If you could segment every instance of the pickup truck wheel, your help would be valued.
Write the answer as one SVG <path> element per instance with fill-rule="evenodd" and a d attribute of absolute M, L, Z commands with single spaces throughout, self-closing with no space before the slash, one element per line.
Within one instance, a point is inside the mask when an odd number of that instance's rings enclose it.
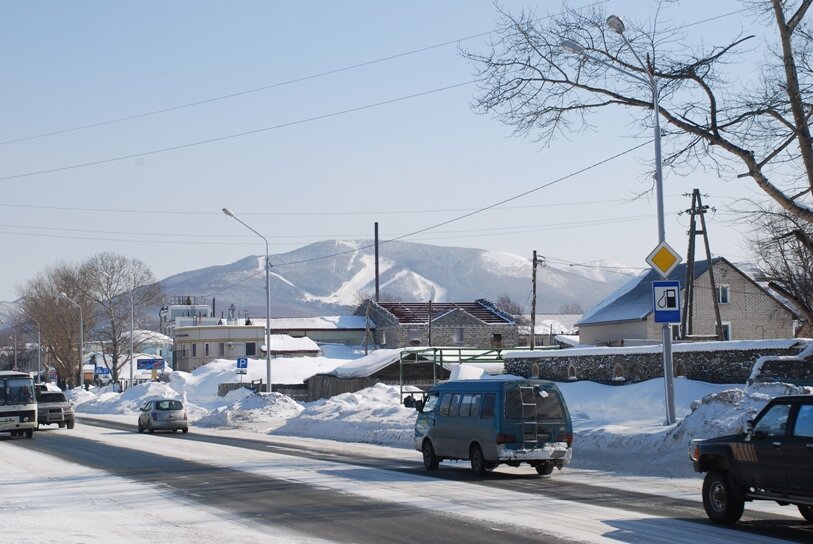
<path fill-rule="evenodd" d="M 801 505 L 797 505 L 798 509 L 801 514 L 808 522 L 813 523 L 813 506 L 809 505 L 803 505 L 799 504 Z"/>
<path fill-rule="evenodd" d="M 481 449 L 478 444 L 471 445 L 470 454 L 471 469 L 476 475 L 481 476 L 487 472 L 488 468 Z"/>
<path fill-rule="evenodd" d="M 67 428 L 69 429 L 73 429 L 75 425 L 75 421 L 73 420 L 69 420 L 67 423 Z"/>
<path fill-rule="evenodd" d="M 719 524 L 732 524 L 737 522 L 742 516 L 744 509 L 744 500 L 734 496 L 733 490 L 726 473 L 722 471 L 712 471 L 707 474 L 704 480 L 702 493 L 704 508 L 710 520 Z"/>

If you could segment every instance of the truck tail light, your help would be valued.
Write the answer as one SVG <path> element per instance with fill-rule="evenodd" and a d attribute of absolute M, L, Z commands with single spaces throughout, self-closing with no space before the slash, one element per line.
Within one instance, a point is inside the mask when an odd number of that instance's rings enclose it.
<path fill-rule="evenodd" d="M 568 447 L 571 447 L 573 443 L 574 437 L 575 436 L 571 433 L 566 435 L 566 442 Z"/>

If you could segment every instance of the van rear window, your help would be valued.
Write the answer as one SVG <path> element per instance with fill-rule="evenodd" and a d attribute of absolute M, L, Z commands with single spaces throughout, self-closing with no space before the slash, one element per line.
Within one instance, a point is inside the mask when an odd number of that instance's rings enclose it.
<path fill-rule="evenodd" d="M 548 390 L 543 391 L 547 395 L 543 397 L 538 394 L 534 396 L 536 404 L 537 418 L 544 419 L 561 419 L 563 416 L 562 409 L 562 405 L 557 392 Z"/>

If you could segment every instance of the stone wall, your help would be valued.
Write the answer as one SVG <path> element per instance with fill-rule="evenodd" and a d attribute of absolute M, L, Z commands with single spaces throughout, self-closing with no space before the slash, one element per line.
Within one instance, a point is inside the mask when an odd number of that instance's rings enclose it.
<path fill-rule="evenodd" d="M 568 350 L 563 350 L 561 356 L 530 357 L 508 358 L 505 362 L 506 373 L 529 377 L 537 375 L 542 378 L 557 381 L 587 380 L 605 384 L 634 383 L 663 377 L 663 358 L 661 352 L 643 353 L 565 355 Z M 713 383 L 745 383 L 757 358 L 761 356 L 798 354 L 803 346 L 786 349 L 725 350 L 673 352 L 673 363 L 676 376 L 683 376 L 689 379 Z"/>

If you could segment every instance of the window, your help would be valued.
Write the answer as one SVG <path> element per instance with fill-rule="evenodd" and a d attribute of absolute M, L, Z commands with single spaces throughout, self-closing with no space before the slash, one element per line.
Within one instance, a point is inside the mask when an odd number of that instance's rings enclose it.
<path fill-rule="evenodd" d="M 197 346 L 196 343 L 194 343 L 190 346 L 192 346 L 192 357 L 196 357 L 197 349 L 196 350 Z"/>
<path fill-rule="evenodd" d="M 460 411 L 459 413 L 460 417 L 476 417 L 478 413 L 479 409 L 481 394 L 464 394 L 461 400 Z"/>
<path fill-rule="evenodd" d="M 794 435 L 804 437 L 813 437 L 813 405 L 800 405 L 798 414 L 794 430 Z"/>
<path fill-rule="evenodd" d="M 246 356 L 252 356 L 256 355 L 256 343 L 254 342 L 247 342 L 246 345 Z"/>
<path fill-rule="evenodd" d="M 444 416 L 448 416 L 449 412 L 452 395 L 449 393 L 445 393 L 442 398 L 440 406 L 439 415 Z"/>
<path fill-rule="evenodd" d="M 784 435 L 790 409 L 790 405 L 786 404 L 776 404 L 769 411 L 765 413 L 755 425 L 753 431 L 753 435 L 770 436 Z"/>
<path fill-rule="evenodd" d="M 493 419 L 494 415 L 496 396 L 494 393 L 486 393 L 483 398 L 482 407 L 480 413 L 480 417 L 484 419 Z"/>
<path fill-rule="evenodd" d="M 452 331 L 452 339 L 453 343 L 458 344 L 463 344 L 464 342 L 464 329 L 462 328 L 457 328 Z"/>
<path fill-rule="evenodd" d="M 204 343 L 204 354 L 205 356 L 209 356 L 209 343 Z"/>
<path fill-rule="evenodd" d="M 517 385 L 506 390 L 505 395 L 505 417 L 508 419 L 522 419 L 523 411 L 522 400 L 520 390 Z"/>
<path fill-rule="evenodd" d="M 723 304 L 728 304 L 729 302 L 730 287 L 727 285 L 720 285 L 716 286 L 717 292 L 718 303 Z"/>
<path fill-rule="evenodd" d="M 225 356 L 225 345 L 222 341 L 220 344 L 219 342 L 219 356 Z"/>
<path fill-rule="evenodd" d="M 458 416 L 460 407 L 459 403 L 462 395 L 460 394 L 453 394 L 449 408 L 449 416 L 453 417 Z"/>
<path fill-rule="evenodd" d="M 503 339 L 502 338 L 502 334 L 492 334 L 491 337 L 491 347 L 496 349 L 501 348 L 502 348 Z"/>
<path fill-rule="evenodd" d="M 723 322 L 722 325 L 722 332 L 723 340 L 727 341 L 732 339 L 731 330 L 731 323 L 729 322 Z"/>
<path fill-rule="evenodd" d="M 438 404 L 439 398 L 438 394 L 429 394 L 426 398 L 422 411 L 425 413 L 429 413 L 433 412 Z"/>
<path fill-rule="evenodd" d="M 554 391 L 545 390 L 534 388 L 534 399 L 536 406 L 537 417 L 541 419 L 546 419 L 550 418 L 561 419 L 563 418 L 562 406 L 558 394 Z"/>

